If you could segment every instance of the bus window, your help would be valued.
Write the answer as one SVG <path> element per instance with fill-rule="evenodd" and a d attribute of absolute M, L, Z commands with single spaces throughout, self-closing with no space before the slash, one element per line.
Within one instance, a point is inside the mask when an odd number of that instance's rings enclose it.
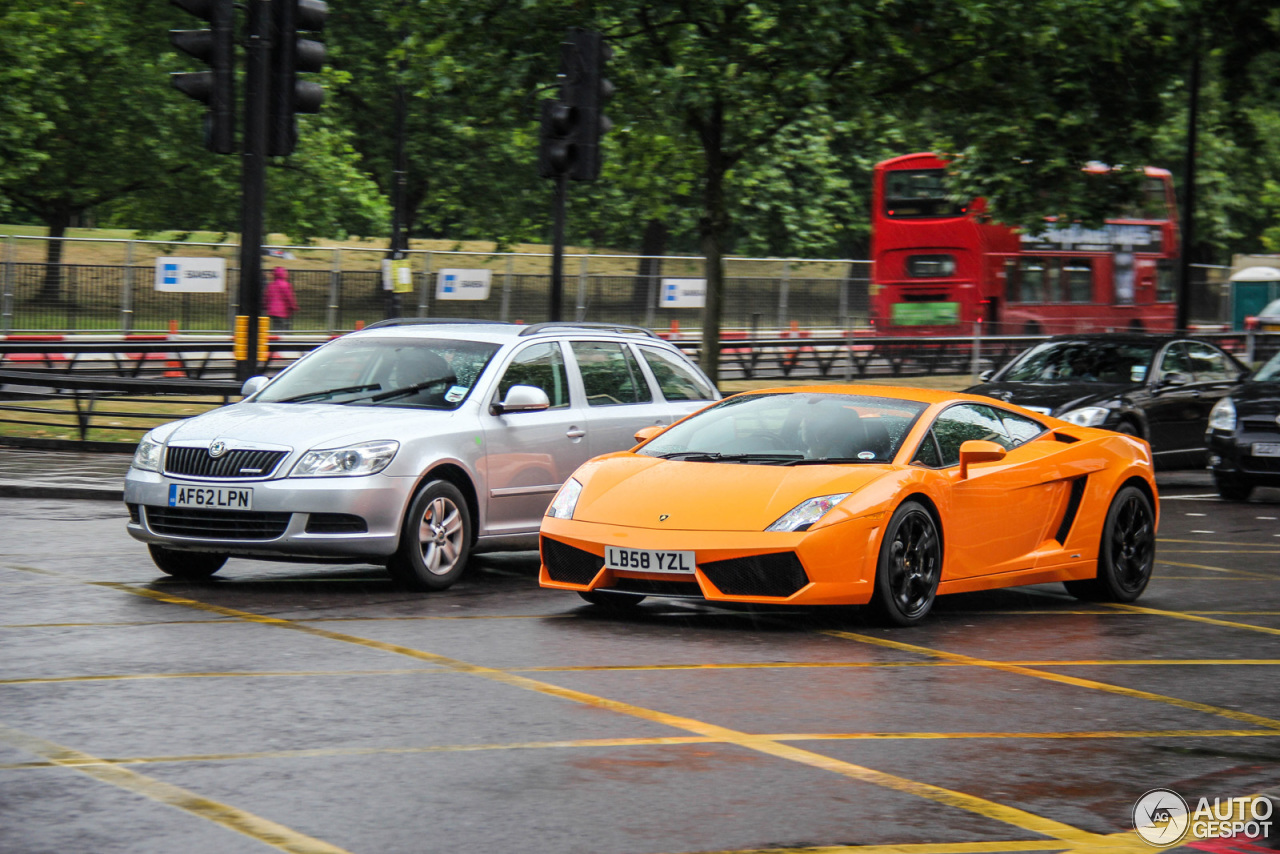
<path fill-rule="evenodd" d="M 897 218 L 920 217 L 947 217 L 964 215 L 966 208 L 951 201 L 943 182 L 944 170 L 939 169 L 889 171 L 885 177 L 884 205 L 886 216 Z"/>
<path fill-rule="evenodd" d="M 1019 302 L 1044 302 L 1045 278 L 1046 274 L 1045 265 L 1041 258 L 1029 257 L 1021 260 L 1018 272 L 1020 281 Z"/>
<path fill-rule="evenodd" d="M 906 262 L 907 275 L 913 278 L 941 278 L 954 276 L 956 269 L 955 256 L 948 254 L 931 254 L 927 255 L 909 255 Z"/>
<path fill-rule="evenodd" d="M 1063 277 L 1065 284 L 1065 301 L 1073 303 L 1088 303 L 1093 301 L 1093 271 L 1091 261 L 1072 259 L 1063 268 Z"/>
<path fill-rule="evenodd" d="M 1135 268 L 1133 254 L 1128 252 L 1115 252 L 1114 257 L 1114 270 L 1113 274 L 1115 303 L 1119 305 L 1130 305 L 1134 303 L 1135 287 Z"/>
<path fill-rule="evenodd" d="M 1175 298 L 1175 272 L 1173 262 L 1167 259 L 1157 260 L 1156 271 L 1156 302 L 1173 302 Z"/>

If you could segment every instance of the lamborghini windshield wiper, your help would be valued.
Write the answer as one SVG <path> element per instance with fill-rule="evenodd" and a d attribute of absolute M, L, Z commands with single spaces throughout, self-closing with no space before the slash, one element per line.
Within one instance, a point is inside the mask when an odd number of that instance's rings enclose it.
<path fill-rule="evenodd" d="M 688 461 L 730 462 L 751 462 L 789 464 L 803 459 L 800 454 L 792 453 L 768 452 L 725 454 L 716 452 L 696 451 L 684 451 L 660 455 L 661 459 Z"/>
<path fill-rule="evenodd" d="M 793 466 L 804 465 L 837 464 L 851 464 L 886 463 L 888 460 L 874 458 L 826 457 L 808 458 L 795 459 L 781 464 L 784 465 Z"/>
<path fill-rule="evenodd" d="M 287 403 L 294 402 L 304 402 L 326 398 L 341 394 L 362 392 L 381 388 L 380 383 L 362 385 L 330 389 L 307 393 L 283 399 L 279 402 Z"/>

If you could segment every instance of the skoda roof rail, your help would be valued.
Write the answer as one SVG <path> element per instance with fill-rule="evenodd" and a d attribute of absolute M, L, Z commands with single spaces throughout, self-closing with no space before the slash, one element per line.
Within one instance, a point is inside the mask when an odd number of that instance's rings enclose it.
<path fill-rule="evenodd" d="M 550 329 L 560 328 L 583 329 L 590 329 L 604 331 L 610 331 L 624 334 L 643 335 L 654 338 L 659 338 L 654 332 L 647 328 L 633 325 L 592 322 L 570 321 L 551 321 L 531 324 L 523 327 L 519 334 L 521 337 L 540 333 Z"/>

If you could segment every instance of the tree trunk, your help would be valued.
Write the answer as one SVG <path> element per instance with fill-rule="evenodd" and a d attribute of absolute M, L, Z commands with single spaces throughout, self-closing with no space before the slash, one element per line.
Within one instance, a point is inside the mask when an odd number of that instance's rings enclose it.
<path fill-rule="evenodd" d="M 71 220 L 71 212 L 64 210 L 60 210 L 45 221 L 49 231 L 49 239 L 46 243 L 46 256 L 43 282 L 38 298 L 39 302 L 46 305 L 58 303 L 62 300 L 64 275 L 63 264 L 63 240 Z"/>
<path fill-rule="evenodd" d="M 723 247 L 728 225 L 728 215 L 724 195 L 724 179 L 726 171 L 726 162 L 723 150 L 723 104 L 717 99 L 701 129 L 706 167 L 704 194 L 704 210 L 699 225 L 701 246 L 705 261 L 706 287 L 699 363 L 706 374 L 718 387 L 721 320 L 723 301 Z"/>
<path fill-rule="evenodd" d="M 631 305 L 631 315 L 638 322 L 644 321 L 652 304 L 662 272 L 662 257 L 665 253 L 668 230 L 664 221 L 657 219 L 650 219 L 646 224 L 642 239 L 637 275 L 633 281 Z"/>

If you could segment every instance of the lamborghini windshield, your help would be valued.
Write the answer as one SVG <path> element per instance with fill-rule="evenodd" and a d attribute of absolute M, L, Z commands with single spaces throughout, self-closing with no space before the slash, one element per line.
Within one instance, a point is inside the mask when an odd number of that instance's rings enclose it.
<path fill-rule="evenodd" d="M 924 403 L 870 396 L 802 392 L 749 394 L 730 398 L 676 425 L 638 450 L 638 454 L 686 461 L 786 465 L 825 463 L 884 463 L 892 460 L 915 420 L 926 407 Z"/>

